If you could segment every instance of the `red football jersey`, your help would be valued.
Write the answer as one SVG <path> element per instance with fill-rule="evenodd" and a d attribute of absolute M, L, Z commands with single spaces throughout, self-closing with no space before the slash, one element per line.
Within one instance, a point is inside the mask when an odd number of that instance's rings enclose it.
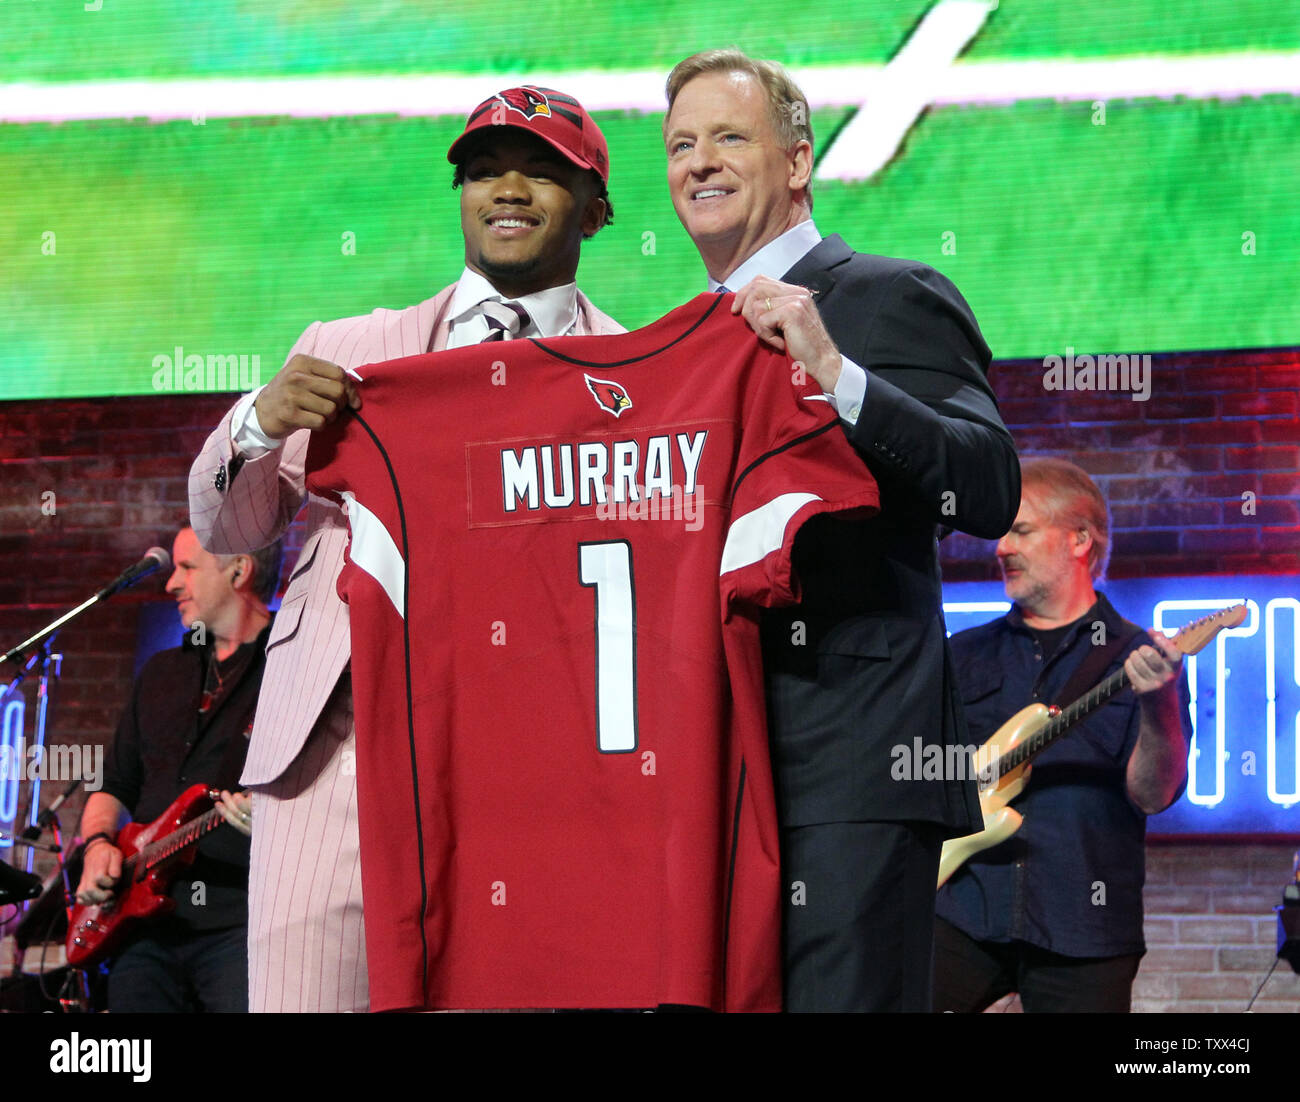
<path fill-rule="evenodd" d="M 878 490 L 819 389 L 729 312 L 731 296 L 702 295 L 644 329 L 625 335 L 487 344 L 363 367 L 362 409 L 312 437 L 308 490 L 344 499 L 352 538 L 338 590 L 350 606 L 363 886 L 372 1008 L 650 1007 L 669 1002 L 729 1010 L 780 1010 L 778 841 L 767 743 L 757 609 L 796 601 L 790 558 L 794 534 L 807 518 L 825 511 L 877 509 Z"/>

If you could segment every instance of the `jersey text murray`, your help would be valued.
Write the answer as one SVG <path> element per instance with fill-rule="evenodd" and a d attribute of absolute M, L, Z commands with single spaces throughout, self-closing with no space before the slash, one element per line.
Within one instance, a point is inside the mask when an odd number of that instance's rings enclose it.
<path fill-rule="evenodd" d="M 633 439 L 604 442 L 567 443 L 500 450 L 502 498 L 505 511 L 571 508 L 641 500 L 641 495 L 673 498 L 675 486 L 678 494 L 692 495 L 696 489 L 698 472 L 708 434 L 708 430 L 651 436 L 643 441 Z"/>

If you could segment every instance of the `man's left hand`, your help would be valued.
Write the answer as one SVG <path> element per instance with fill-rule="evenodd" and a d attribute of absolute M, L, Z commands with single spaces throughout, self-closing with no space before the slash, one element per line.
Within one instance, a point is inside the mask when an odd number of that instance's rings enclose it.
<path fill-rule="evenodd" d="M 759 275 L 736 292 L 732 312 L 741 314 L 760 339 L 802 364 L 808 375 L 816 381 L 827 394 L 833 393 L 841 372 L 841 356 L 823 323 L 810 290 Z"/>
<path fill-rule="evenodd" d="M 1135 693 L 1139 695 L 1151 693 L 1164 688 L 1176 679 L 1181 668 L 1182 654 L 1158 629 L 1152 628 L 1149 632 L 1156 646 L 1143 645 L 1129 655 L 1125 663 L 1125 668 Z"/>
<path fill-rule="evenodd" d="M 216 807 L 228 824 L 247 836 L 251 836 L 252 830 L 251 814 L 252 810 L 250 794 L 246 791 L 233 794 L 226 790 L 222 790 Z"/>

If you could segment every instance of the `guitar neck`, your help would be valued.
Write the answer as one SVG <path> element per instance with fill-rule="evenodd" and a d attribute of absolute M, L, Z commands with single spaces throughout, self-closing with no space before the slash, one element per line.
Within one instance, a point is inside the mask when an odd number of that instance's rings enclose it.
<path fill-rule="evenodd" d="M 129 860 L 133 868 L 142 876 L 198 841 L 225 822 L 218 808 L 214 808 L 185 823 L 176 830 L 146 845 Z"/>
<path fill-rule="evenodd" d="M 998 769 L 1000 777 L 1036 756 L 1102 704 L 1106 702 L 1129 685 L 1129 679 L 1125 669 L 1121 668 L 1053 716 L 1045 725 L 1001 757 Z"/>

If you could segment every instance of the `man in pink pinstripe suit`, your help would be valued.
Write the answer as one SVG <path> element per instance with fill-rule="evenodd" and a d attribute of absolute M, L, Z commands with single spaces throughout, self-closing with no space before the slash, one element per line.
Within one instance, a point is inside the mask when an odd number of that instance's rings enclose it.
<path fill-rule="evenodd" d="M 306 536 L 267 646 L 266 668 L 243 779 L 254 791 L 249 926 L 250 1011 L 346 1011 L 367 1009 L 368 997 L 356 807 L 348 612 L 335 590 L 348 536 L 347 520 L 335 504 L 305 494 L 304 467 L 310 432 L 332 421 L 344 404 L 360 405 L 345 368 L 490 340 L 623 332 L 622 327 L 594 307 L 574 282 L 582 242 L 611 220 L 606 139 L 577 100 L 550 89 L 529 86 L 505 90 L 478 105 L 448 152 L 460 195 L 466 266 L 459 280 L 422 304 L 308 326 L 271 383 L 241 399 L 211 434 L 190 471 L 191 524 L 204 547 L 222 554 L 254 550 L 277 539 L 306 504 Z"/>

